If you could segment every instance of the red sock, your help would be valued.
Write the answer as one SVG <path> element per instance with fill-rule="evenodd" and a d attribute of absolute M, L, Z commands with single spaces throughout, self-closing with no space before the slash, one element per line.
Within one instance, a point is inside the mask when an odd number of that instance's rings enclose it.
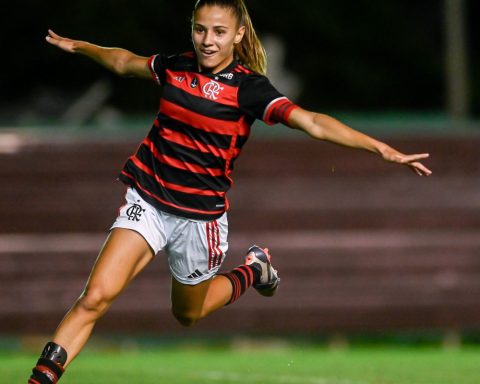
<path fill-rule="evenodd" d="M 261 272 L 257 269 L 249 265 L 241 265 L 230 272 L 222 275 L 228 278 L 232 284 L 233 290 L 231 300 L 226 304 L 229 305 L 236 301 L 253 283 L 259 279 Z"/>

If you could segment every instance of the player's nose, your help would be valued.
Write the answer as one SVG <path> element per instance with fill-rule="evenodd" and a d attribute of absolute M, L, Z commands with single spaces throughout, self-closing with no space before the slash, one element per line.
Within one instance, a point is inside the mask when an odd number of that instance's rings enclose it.
<path fill-rule="evenodd" d="M 213 45 L 213 33 L 210 31 L 206 31 L 203 38 L 202 45 L 206 47 Z"/>

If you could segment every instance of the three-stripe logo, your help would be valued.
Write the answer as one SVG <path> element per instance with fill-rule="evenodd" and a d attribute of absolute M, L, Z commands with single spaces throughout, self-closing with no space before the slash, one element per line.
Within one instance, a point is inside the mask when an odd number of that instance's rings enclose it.
<path fill-rule="evenodd" d="M 206 226 L 207 235 L 208 251 L 208 269 L 210 270 L 214 268 L 219 266 L 222 262 L 223 257 L 223 253 L 220 248 L 220 231 L 218 225 L 218 223 L 215 219 L 214 221 L 208 222 Z"/>

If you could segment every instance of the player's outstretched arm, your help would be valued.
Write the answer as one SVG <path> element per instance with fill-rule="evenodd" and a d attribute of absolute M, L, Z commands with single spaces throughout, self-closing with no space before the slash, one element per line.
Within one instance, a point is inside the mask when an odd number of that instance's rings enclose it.
<path fill-rule="evenodd" d="M 384 160 L 408 166 L 410 168 L 420 176 L 428 176 L 432 174 L 431 170 L 424 166 L 420 161 L 429 157 L 429 153 L 407 155 L 402 153 L 382 142 L 349 127 L 337 120 L 327 115 L 310 112 L 301 108 L 297 108 L 290 113 L 288 124 L 293 128 L 302 130 L 315 139 L 324 140 L 348 147 L 363 149 L 376 153 L 382 156 Z"/>
<path fill-rule="evenodd" d="M 60 36 L 51 30 L 48 30 L 48 35 L 45 37 L 47 42 L 69 53 L 77 53 L 82 54 L 94 60 L 111 71 L 121 76 L 145 78 L 151 79 L 151 73 L 148 67 L 148 57 L 138 56 L 127 50 L 120 48 L 112 48 L 102 47 L 83 41 L 70 39 Z"/>

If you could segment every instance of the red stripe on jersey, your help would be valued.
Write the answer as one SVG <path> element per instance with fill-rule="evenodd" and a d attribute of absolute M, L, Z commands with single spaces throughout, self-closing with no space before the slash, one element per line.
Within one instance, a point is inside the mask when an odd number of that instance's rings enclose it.
<path fill-rule="evenodd" d="M 252 72 L 254 71 L 247 69 L 249 68 L 244 67 L 244 66 L 240 64 L 235 67 L 234 71 L 238 72 L 242 72 L 248 74 L 254 73 Z"/>
<path fill-rule="evenodd" d="M 288 124 L 288 120 L 291 113 L 294 109 L 298 108 L 299 107 L 290 102 L 285 102 L 273 108 L 270 119 L 273 121 L 280 122 L 286 124 Z"/>
<path fill-rule="evenodd" d="M 160 85 L 161 85 L 161 83 L 160 79 L 154 70 L 154 62 L 155 58 L 159 55 L 152 55 L 148 60 L 148 67 L 151 73 L 152 77 L 152 79 Z"/>
<path fill-rule="evenodd" d="M 160 112 L 168 117 L 176 120 L 195 128 L 208 132 L 226 135 L 235 135 L 248 136 L 250 130 L 250 126 L 246 122 L 244 117 L 237 121 L 229 121 L 207 117 L 187 109 L 168 101 L 162 98 L 160 104 Z"/>
<path fill-rule="evenodd" d="M 201 98 L 214 101 L 220 104 L 230 106 L 235 108 L 239 108 L 238 99 L 238 87 L 233 87 L 216 81 L 203 75 L 184 71 L 174 71 L 166 69 L 166 82 L 171 85 L 182 90 L 190 95 Z M 196 77 L 198 84 L 193 89 L 191 85 Z"/>
<path fill-rule="evenodd" d="M 207 145 L 195 140 L 184 134 L 171 130 L 167 128 L 163 128 L 161 132 L 162 138 L 175 143 L 204 153 L 208 153 L 225 160 L 229 160 L 233 157 L 239 156 L 240 149 L 234 149 L 233 151 L 230 149 L 221 149 L 212 145 Z"/>
<path fill-rule="evenodd" d="M 288 123 L 288 119 L 291 113 L 295 109 L 299 107 L 292 103 L 289 99 L 285 97 L 280 98 L 275 100 L 268 105 L 264 113 L 263 121 L 270 125 L 277 123 Z"/>
<path fill-rule="evenodd" d="M 205 196 L 220 196 L 224 198 L 225 192 L 220 192 L 209 190 L 203 190 L 195 188 L 183 186 L 168 182 L 162 179 L 150 168 L 139 160 L 135 155 L 130 158 L 137 167 L 150 176 L 155 178 L 156 182 L 164 188 L 190 194 Z"/>
<path fill-rule="evenodd" d="M 181 210 L 198 214 L 212 215 L 224 213 L 224 210 L 210 211 L 199 210 L 177 205 L 167 201 L 163 199 L 151 192 L 142 187 L 138 181 L 136 180 L 134 176 L 130 174 L 123 170 L 122 169 L 122 174 L 132 180 L 132 181 L 136 186 L 136 188 L 140 189 L 144 193 L 154 199 L 165 205 Z"/>
<path fill-rule="evenodd" d="M 158 161 L 162 163 L 178 169 L 189 171 L 193 173 L 208 175 L 215 177 L 224 176 L 224 172 L 222 169 L 214 168 L 206 168 L 199 165 L 194 164 L 182 161 L 169 156 L 164 155 L 156 148 L 154 143 L 151 139 L 147 137 L 143 142 L 149 149 L 153 154 Z"/>

